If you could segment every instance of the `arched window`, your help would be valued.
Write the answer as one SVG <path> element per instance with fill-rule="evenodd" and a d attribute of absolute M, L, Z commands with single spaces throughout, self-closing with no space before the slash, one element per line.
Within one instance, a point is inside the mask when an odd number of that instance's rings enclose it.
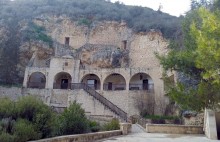
<path fill-rule="evenodd" d="M 72 78 L 70 74 L 65 72 L 61 72 L 57 74 L 54 78 L 54 82 L 53 89 L 70 89 L 71 84 L 72 80 Z"/>
<path fill-rule="evenodd" d="M 121 75 L 117 73 L 114 73 L 110 75 L 105 79 L 103 86 L 103 89 L 106 90 L 126 90 L 126 83 L 125 78 Z"/>
<path fill-rule="evenodd" d="M 27 83 L 28 88 L 33 88 L 44 89 L 45 87 L 46 82 L 46 78 L 44 74 L 40 72 L 34 72 L 34 74 L 33 72 L 29 78 L 28 83 L 28 85 Z"/>
<path fill-rule="evenodd" d="M 130 78 L 129 86 L 129 90 L 144 90 L 153 91 L 154 89 L 154 85 L 153 81 L 150 76 L 145 73 L 138 73 L 134 75 L 133 75 L 131 79 Z"/>
<path fill-rule="evenodd" d="M 100 88 L 100 84 L 101 86 L 100 80 L 98 76 L 94 74 L 88 74 L 86 75 L 82 78 L 81 83 L 84 83 L 90 87 L 96 90 L 99 90 Z"/>

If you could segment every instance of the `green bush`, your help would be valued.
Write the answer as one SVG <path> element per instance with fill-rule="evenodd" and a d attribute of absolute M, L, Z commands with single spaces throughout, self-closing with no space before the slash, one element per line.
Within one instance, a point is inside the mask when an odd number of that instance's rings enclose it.
<path fill-rule="evenodd" d="M 55 114 L 52 111 L 50 107 L 46 105 L 41 101 L 32 96 L 27 96 L 19 99 L 16 103 L 7 98 L 4 98 L 0 99 L 0 134 L 2 133 L 1 138 L 10 141 L 13 139 L 16 141 L 20 142 L 24 141 L 37 139 L 44 138 L 51 136 L 53 129 L 53 123 L 54 123 L 53 119 Z"/>
<path fill-rule="evenodd" d="M 159 118 L 161 119 L 152 119 L 152 123 L 155 124 L 165 124 L 165 119 Z"/>
<path fill-rule="evenodd" d="M 0 133 L 0 141 L 3 142 L 14 142 L 16 137 L 15 136 L 5 132 L 1 132 L 3 133 Z"/>
<path fill-rule="evenodd" d="M 40 138 L 39 134 L 36 132 L 34 127 L 33 124 L 32 124 L 28 121 L 23 119 L 19 119 L 16 123 L 13 132 L 14 130 L 14 134 L 16 137 L 16 142 L 25 142 L 31 140 L 36 140 Z"/>
<path fill-rule="evenodd" d="M 0 101 L 0 119 L 4 118 L 13 117 L 13 118 L 16 117 L 15 106 L 14 108 L 15 104 L 15 103 L 8 98 L 1 98 Z"/>
<path fill-rule="evenodd" d="M 120 129 L 120 127 L 119 120 L 115 118 L 114 118 L 110 121 L 112 122 L 106 123 L 108 124 L 103 125 L 103 130 L 105 131 L 116 130 Z"/>
<path fill-rule="evenodd" d="M 154 120 L 159 119 L 173 120 L 180 117 L 176 116 L 167 116 L 153 115 L 147 115 L 143 117 L 146 119 L 156 119 Z"/>
<path fill-rule="evenodd" d="M 14 120 L 11 118 L 3 118 L 0 122 L 0 131 L 7 132 L 8 133 L 12 133 L 12 130 L 15 124 L 15 120 Z"/>
<path fill-rule="evenodd" d="M 96 132 L 100 131 L 101 127 L 102 126 L 98 125 L 100 124 L 95 121 L 91 121 L 90 120 L 89 125 L 91 132 Z"/>
<path fill-rule="evenodd" d="M 147 115 L 143 117 L 146 119 L 151 119 L 152 121 L 152 123 L 157 124 L 165 124 L 165 120 L 174 120 L 175 125 L 176 124 L 180 124 L 180 118 L 177 116 L 167 116 L 153 115 Z"/>
<path fill-rule="evenodd" d="M 63 113 L 59 116 L 59 118 L 57 122 L 59 124 L 57 124 L 58 126 L 56 134 L 59 135 L 77 134 L 79 134 L 87 132 L 89 129 L 89 122 L 85 115 L 85 113 L 83 109 L 82 109 L 80 105 L 75 102 L 72 104 L 71 104 L 69 108 L 65 109 Z"/>
<path fill-rule="evenodd" d="M 18 116 L 23 119 L 25 119 L 33 123 L 34 124 L 36 129 L 40 132 L 42 136 L 40 137 L 44 138 L 50 136 L 52 132 L 53 124 L 54 113 L 52 111 L 50 107 L 45 104 L 40 100 L 35 98 L 32 96 L 27 96 L 22 98 L 17 102 L 16 107 L 17 105 Z"/>

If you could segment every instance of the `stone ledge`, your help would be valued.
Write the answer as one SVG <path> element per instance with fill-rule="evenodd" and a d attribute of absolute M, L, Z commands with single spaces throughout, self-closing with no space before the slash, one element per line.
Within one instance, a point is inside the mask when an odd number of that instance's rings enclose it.
<path fill-rule="evenodd" d="M 181 125 L 159 124 L 146 124 L 146 131 L 149 133 L 161 133 L 178 134 L 204 134 L 203 129 L 204 128 L 200 126 L 186 125 Z"/>
<path fill-rule="evenodd" d="M 44 139 L 36 141 L 29 141 L 32 142 L 82 142 L 98 140 L 100 139 L 107 138 L 115 136 L 122 135 L 122 131 L 120 130 L 117 130 L 113 131 L 109 131 L 103 132 L 91 133 L 85 134 L 73 135 L 61 136 L 52 138 Z"/>

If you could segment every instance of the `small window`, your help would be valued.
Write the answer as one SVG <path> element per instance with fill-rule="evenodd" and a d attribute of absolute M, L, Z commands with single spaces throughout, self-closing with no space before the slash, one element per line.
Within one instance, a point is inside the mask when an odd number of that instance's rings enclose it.
<path fill-rule="evenodd" d="M 70 41 L 70 37 L 65 37 L 65 45 L 69 45 Z"/>
<path fill-rule="evenodd" d="M 127 40 L 123 40 L 125 41 L 122 41 L 123 47 L 123 49 L 126 49 L 127 47 Z"/>

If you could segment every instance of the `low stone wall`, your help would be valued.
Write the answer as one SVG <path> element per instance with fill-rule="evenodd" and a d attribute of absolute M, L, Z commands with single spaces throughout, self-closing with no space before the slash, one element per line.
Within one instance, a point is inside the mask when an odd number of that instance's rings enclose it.
<path fill-rule="evenodd" d="M 120 130 L 117 130 L 113 131 L 101 132 L 85 134 L 73 135 L 63 136 L 51 138 L 39 140 L 37 141 L 31 141 L 34 142 L 88 142 L 101 139 L 106 138 L 112 137 L 115 136 L 122 135 L 122 131 Z"/>
<path fill-rule="evenodd" d="M 52 138 L 44 139 L 36 141 L 29 141 L 32 142 L 89 142 L 101 139 L 117 136 L 122 135 L 126 135 L 131 132 L 131 127 L 133 126 L 129 123 L 121 123 L 120 126 L 120 130 L 109 131 L 93 133 L 84 134 L 74 135 L 61 136 Z"/>
<path fill-rule="evenodd" d="M 178 134 L 201 134 L 205 133 L 203 131 L 203 127 L 199 126 L 181 125 L 172 125 L 168 124 L 170 125 L 164 124 L 146 124 L 146 131 L 149 133 L 161 133 Z"/>
<path fill-rule="evenodd" d="M 204 121 L 204 113 L 200 113 L 200 114 L 195 115 L 197 116 L 192 116 L 188 118 L 184 117 L 183 118 L 184 125 L 190 125 L 203 126 L 204 124 L 203 125 Z"/>

